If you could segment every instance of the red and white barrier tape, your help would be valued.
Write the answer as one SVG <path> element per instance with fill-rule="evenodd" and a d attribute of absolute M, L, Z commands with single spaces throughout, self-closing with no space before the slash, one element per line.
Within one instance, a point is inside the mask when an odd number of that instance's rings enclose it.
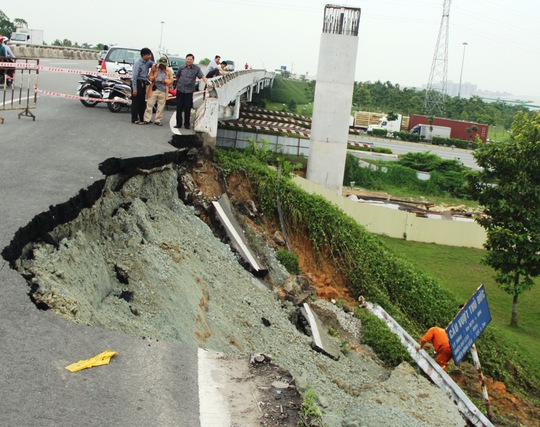
<path fill-rule="evenodd" d="M 0 68 L 13 68 L 20 69 L 35 70 L 76 74 L 83 75 L 81 74 L 89 75 L 107 77 L 120 78 L 131 79 L 131 74 L 107 73 L 103 73 L 96 71 L 89 71 L 69 69 L 63 68 L 53 67 L 37 66 L 36 64 L 30 63 L 4 62 L 0 62 Z"/>
<path fill-rule="evenodd" d="M 38 88 L 37 92 L 46 95 L 71 99 L 81 100 L 94 101 L 105 102 L 128 103 L 132 100 L 116 99 L 107 99 L 99 98 L 83 97 L 76 95 L 64 94 L 56 92 L 42 90 Z"/>
<path fill-rule="evenodd" d="M 348 145 L 360 147 L 369 148 L 374 144 L 363 143 L 360 143 L 356 142 L 348 141 Z"/>
<path fill-rule="evenodd" d="M 57 72 L 73 74 L 84 74 L 96 76 L 105 77 L 122 78 L 131 79 L 131 74 L 108 73 L 104 73 L 89 71 L 77 70 L 60 68 L 52 67 L 47 67 L 39 66 L 40 71 L 44 71 Z"/>
<path fill-rule="evenodd" d="M 257 130 L 266 130 L 298 135 L 306 137 L 310 137 L 310 133 L 294 129 L 286 128 L 282 128 L 275 126 L 270 126 L 254 125 L 234 122 L 228 121 L 219 121 L 219 125 L 228 126 L 234 127 L 252 129 Z"/>

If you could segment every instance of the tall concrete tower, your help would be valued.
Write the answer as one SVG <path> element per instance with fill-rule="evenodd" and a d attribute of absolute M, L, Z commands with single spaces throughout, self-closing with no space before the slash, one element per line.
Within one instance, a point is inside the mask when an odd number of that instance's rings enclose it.
<path fill-rule="evenodd" d="M 309 157 L 306 174 L 308 180 L 323 185 L 341 195 L 345 164 L 350 117 L 358 46 L 358 34 L 361 9 L 332 5 L 326 5 L 324 13 L 323 32 L 321 37 L 314 103 L 311 132 Z"/>

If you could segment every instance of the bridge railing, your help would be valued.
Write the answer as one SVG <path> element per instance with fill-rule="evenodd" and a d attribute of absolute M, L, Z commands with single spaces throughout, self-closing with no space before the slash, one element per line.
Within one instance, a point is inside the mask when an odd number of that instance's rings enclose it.
<path fill-rule="evenodd" d="M 235 71 L 223 76 L 220 76 L 210 79 L 214 87 L 210 94 L 212 96 L 217 96 L 219 105 L 225 106 L 237 99 L 237 97 L 247 92 L 251 95 L 253 91 L 257 92 L 261 89 L 272 85 L 275 73 L 264 70 L 259 70 L 251 69 L 249 70 L 243 70 Z"/>

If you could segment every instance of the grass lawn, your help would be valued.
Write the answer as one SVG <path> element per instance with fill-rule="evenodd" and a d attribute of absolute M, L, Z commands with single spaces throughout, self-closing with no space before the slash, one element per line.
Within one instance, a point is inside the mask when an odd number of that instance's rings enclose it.
<path fill-rule="evenodd" d="M 484 254 L 484 250 L 452 247 L 433 244 L 412 242 L 384 237 L 380 237 L 386 246 L 402 257 L 416 264 L 429 275 L 436 279 L 462 303 L 466 303 L 479 285 L 484 284 L 486 291 L 492 319 L 490 326 L 496 327 L 506 335 L 508 342 L 520 352 L 528 357 L 532 364 L 531 369 L 540 375 L 540 303 L 540 280 L 536 279 L 534 288 L 520 295 L 518 302 L 518 328 L 509 327 L 512 305 L 512 296 L 508 295 L 497 286 L 493 278 L 493 269 L 479 263 Z"/>
<path fill-rule="evenodd" d="M 487 139 L 488 138 L 492 140 L 501 142 L 505 142 L 510 140 L 510 133 L 501 125 L 494 126 L 490 125 L 488 131 Z"/>
<path fill-rule="evenodd" d="M 312 116 L 313 107 L 313 103 L 305 104 L 297 104 L 297 108 L 293 111 L 288 108 L 287 104 L 267 101 L 265 108 L 269 110 L 282 111 L 291 112 L 308 116 Z"/>

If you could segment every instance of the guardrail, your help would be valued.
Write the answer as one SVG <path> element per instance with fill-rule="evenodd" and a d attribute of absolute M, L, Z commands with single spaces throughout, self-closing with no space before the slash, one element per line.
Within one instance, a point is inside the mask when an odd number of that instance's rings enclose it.
<path fill-rule="evenodd" d="M 10 42 L 9 44 L 15 56 L 19 58 L 55 58 L 78 59 L 85 59 L 89 60 L 93 59 L 97 60 L 99 57 L 99 51 L 92 49 L 88 49 L 72 47 L 28 44 Z"/>

